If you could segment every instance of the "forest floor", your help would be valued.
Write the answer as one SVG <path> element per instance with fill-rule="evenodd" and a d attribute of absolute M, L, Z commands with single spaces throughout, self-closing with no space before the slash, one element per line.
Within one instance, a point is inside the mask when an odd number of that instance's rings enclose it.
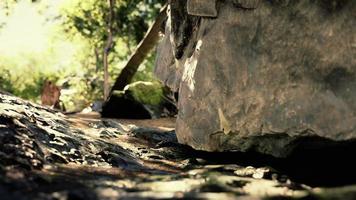
<path fill-rule="evenodd" d="M 85 200 L 110 199 L 250 199 L 356 199 L 356 185 L 351 185 L 325 188 L 321 187 L 310 187 L 305 184 L 293 182 L 285 175 L 267 166 L 249 166 L 244 163 L 238 163 L 227 160 L 216 159 L 216 154 L 211 154 L 194 150 L 178 143 L 174 131 L 174 119 L 142 120 L 125 120 L 101 119 L 95 114 L 88 114 L 66 115 L 42 106 L 10 96 L 0 94 L 0 200 L 12 199 L 67 200 L 81 199 Z"/>

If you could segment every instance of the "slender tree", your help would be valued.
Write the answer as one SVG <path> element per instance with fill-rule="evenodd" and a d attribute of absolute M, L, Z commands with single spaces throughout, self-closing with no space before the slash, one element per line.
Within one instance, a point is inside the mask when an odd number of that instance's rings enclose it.
<path fill-rule="evenodd" d="M 91 51 L 95 60 L 96 72 L 104 72 L 102 88 L 103 99 L 106 99 L 110 93 L 110 82 L 109 77 L 113 78 L 113 74 L 109 74 L 110 71 L 114 72 L 112 64 L 128 59 L 131 54 L 131 48 L 136 46 L 143 38 L 148 26 L 156 17 L 162 5 L 166 1 L 162 0 L 127 0 L 123 1 L 119 0 L 88 0 L 84 1 L 80 0 L 71 0 L 69 5 L 62 10 L 63 27 L 68 34 L 73 36 L 80 34 L 89 44 L 92 49 Z M 114 48 L 118 43 L 118 41 L 122 41 L 126 44 L 120 44 L 121 49 L 117 52 L 118 48 Z"/>
<path fill-rule="evenodd" d="M 131 56 L 127 63 L 116 80 L 111 90 L 112 93 L 115 90 L 123 90 L 125 86 L 129 84 L 132 80 L 140 65 L 155 46 L 157 42 L 159 39 L 159 34 L 160 28 L 162 24 L 165 20 L 167 16 L 166 13 L 167 5 L 165 5 L 161 10 L 153 25 L 151 27 L 134 52 Z"/>
<path fill-rule="evenodd" d="M 104 101 L 106 101 L 109 95 L 109 87 L 110 89 L 109 82 L 109 78 L 108 65 L 109 65 L 108 61 L 108 57 L 113 45 L 113 37 L 114 33 L 113 20 L 115 19 L 114 12 L 115 0 L 108 0 L 109 6 L 109 13 L 107 23 L 108 21 L 107 33 L 108 37 L 103 51 L 103 58 L 104 78 L 104 84 L 103 88 L 104 92 Z"/>

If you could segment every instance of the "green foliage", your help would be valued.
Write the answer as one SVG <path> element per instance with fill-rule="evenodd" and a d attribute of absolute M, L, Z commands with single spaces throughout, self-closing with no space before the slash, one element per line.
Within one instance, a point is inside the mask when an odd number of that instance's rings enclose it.
<path fill-rule="evenodd" d="M 132 51 L 141 40 L 146 32 L 149 26 L 153 21 L 158 13 L 164 2 L 163 0 L 117 0 L 115 5 L 113 25 L 114 41 L 113 48 L 116 59 L 123 60 L 127 59 Z M 107 1 L 97 0 L 89 0 L 85 1 L 79 0 L 70 0 L 64 5 L 61 12 L 63 23 L 62 23 L 64 30 L 72 36 L 79 34 L 84 38 L 89 41 L 93 52 L 99 51 L 99 55 L 97 55 L 97 66 L 100 66 L 102 62 L 102 57 L 101 53 L 105 45 L 108 35 L 107 31 L 109 14 L 109 6 Z M 110 63 L 114 63 L 118 61 L 111 57 Z"/>
<path fill-rule="evenodd" d="M 34 72 L 30 73 L 29 72 L 30 76 L 26 77 L 17 76 L 16 74 L 11 74 L 10 70 L 2 68 L 0 82 L 0 88 L 1 90 L 9 92 L 17 96 L 21 97 L 25 99 L 30 99 L 39 102 L 39 98 L 42 90 L 43 84 L 46 79 L 51 80 L 55 82 L 59 78 L 49 75 L 45 75 L 40 72 Z"/>
<path fill-rule="evenodd" d="M 156 81 L 154 82 L 150 82 L 138 81 L 128 85 L 128 87 L 132 93 L 132 94 L 136 100 L 143 103 L 147 105 L 159 105 L 161 102 L 163 94 L 163 90 L 161 87 L 160 83 Z"/>
<path fill-rule="evenodd" d="M 11 76 L 9 70 L 2 69 L 2 71 L 0 71 L 1 76 L 0 77 L 0 90 L 6 91 L 12 93 L 14 92 L 14 90 L 11 80 Z"/>
<path fill-rule="evenodd" d="M 114 36 L 114 45 L 113 52 L 109 58 L 110 66 L 109 70 L 111 78 L 111 83 L 118 75 L 137 44 L 141 41 L 149 26 L 153 22 L 159 11 L 165 1 L 161 0 L 120 0 L 116 2 L 114 10 L 115 16 L 113 28 Z M 72 0 L 62 8 L 63 24 L 64 29 L 72 35 L 79 35 L 88 40 L 95 58 L 97 69 L 100 71 L 102 67 L 102 54 L 108 35 L 107 31 L 108 23 L 109 6 L 107 1 L 90 0 L 86 1 L 76 0 Z M 138 81 L 142 80 L 149 81 L 154 81 L 152 73 L 154 60 L 152 55 L 142 66 L 135 78 L 134 81 Z M 146 99 L 139 97 L 142 101 L 150 101 L 149 98 L 156 98 L 146 94 Z M 158 93 L 161 91 L 161 86 L 158 84 L 154 84 Z"/>
<path fill-rule="evenodd" d="M 0 8 L 4 15 L 8 15 L 12 12 L 11 11 L 16 3 L 18 1 L 14 0 L 4 0 L 6 1 L 1 1 L 0 4 Z"/>
<path fill-rule="evenodd" d="M 88 69 L 90 70 L 85 70 L 85 72 L 81 74 L 75 74 L 68 76 L 65 78 L 60 80 L 58 84 L 62 86 L 62 91 L 61 100 L 65 106 L 68 111 L 76 111 L 80 110 L 85 107 L 89 106 L 91 102 L 102 99 L 102 87 L 101 89 L 102 82 L 98 76 L 93 69 Z"/>
<path fill-rule="evenodd" d="M 107 30 L 108 6 L 107 1 L 99 0 L 65 0 L 60 4 L 57 0 L 39 1 L 33 3 L 29 0 L 9 0 L 6 6 L 0 2 L 0 89 L 10 92 L 23 98 L 39 102 L 43 83 L 45 79 L 55 81 L 58 86 L 62 86 L 62 92 L 61 99 L 68 111 L 79 110 L 87 106 L 94 101 L 102 99 L 103 82 L 102 61 L 102 52 L 107 36 Z M 146 32 L 148 27 L 152 23 L 164 2 L 163 0 L 116 0 L 114 31 L 114 46 L 109 58 L 110 85 L 112 84 L 136 46 Z M 133 81 L 139 81 L 143 80 L 153 82 L 153 89 L 148 94 L 138 90 L 134 92 L 138 99 L 148 104 L 157 103 L 161 92 L 161 86 L 156 82 L 152 74 L 154 54 L 141 66 Z"/>
<path fill-rule="evenodd" d="M 26 82 L 17 81 L 16 90 L 13 91 L 14 95 L 19 96 L 25 99 L 34 99 L 38 101 L 39 101 L 39 97 L 41 93 L 43 85 L 43 83 L 47 78 L 47 77 L 40 73 L 37 73 L 32 75 L 33 77 L 33 81 L 24 81 Z"/>
<path fill-rule="evenodd" d="M 89 0 L 85 1 L 77 0 L 71 0 L 63 7 L 62 11 L 63 19 L 64 19 L 63 24 L 66 30 L 73 33 L 78 33 L 87 38 L 98 45 L 102 44 L 107 38 L 107 31 L 109 8 L 107 1 L 97 0 Z M 148 28 L 149 24 L 154 20 L 164 2 L 163 0 L 118 0 L 115 5 L 114 12 L 115 19 L 114 20 L 114 32 L 116 37 L 124 38 L 125 42 L 130 42 L 130 44 L 136 45 L 143 37 Z"/>

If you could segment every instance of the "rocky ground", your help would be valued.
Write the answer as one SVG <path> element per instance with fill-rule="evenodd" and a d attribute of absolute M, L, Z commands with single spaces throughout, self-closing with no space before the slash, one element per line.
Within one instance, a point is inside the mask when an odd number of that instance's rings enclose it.
<path fill-rule="evenodd" d="M 255 162 L 254 158 L 241 154 L 240 159 L 229 159 L 225 154 L 200 152 L 183 145 L 178 144 L 174 131 L 174 119 L 148 120 L 142 121 L 102 119 L 89 115 L 77 115 L 67 116 L 55 111 L 11 96 L 0 94 L 0 200 L 11 199 L 69 200 L 80 199 L 87 200 L 105 199 L 228 199 L 356 199 L 356 185 L 349 183 L 345 186 L 321 187 L 317 185 L 309 186 L 299 179 L 297 184 L 285 174 L 269 166 L 269 162 Z"/>

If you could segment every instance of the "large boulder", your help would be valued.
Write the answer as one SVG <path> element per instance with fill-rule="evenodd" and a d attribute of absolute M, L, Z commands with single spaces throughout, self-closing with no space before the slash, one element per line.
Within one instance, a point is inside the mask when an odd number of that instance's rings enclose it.
<path fill-rule="evenodd" d="M 176 132 L 180 142 L 201 150 L 214 151 L 254 151 L 279 157 L 286 157 L 301 143 L 307 148 L 341 144 L 345 141 L 353 141 L 356 136 L 356 1 L 350 0 L 227 0 L 223 1 L 171 0 L 164 38 L 159 46 L 155 72 L 160 79 L 174 90 L 179 91 L 178 114 L 176 125 Z"/>

